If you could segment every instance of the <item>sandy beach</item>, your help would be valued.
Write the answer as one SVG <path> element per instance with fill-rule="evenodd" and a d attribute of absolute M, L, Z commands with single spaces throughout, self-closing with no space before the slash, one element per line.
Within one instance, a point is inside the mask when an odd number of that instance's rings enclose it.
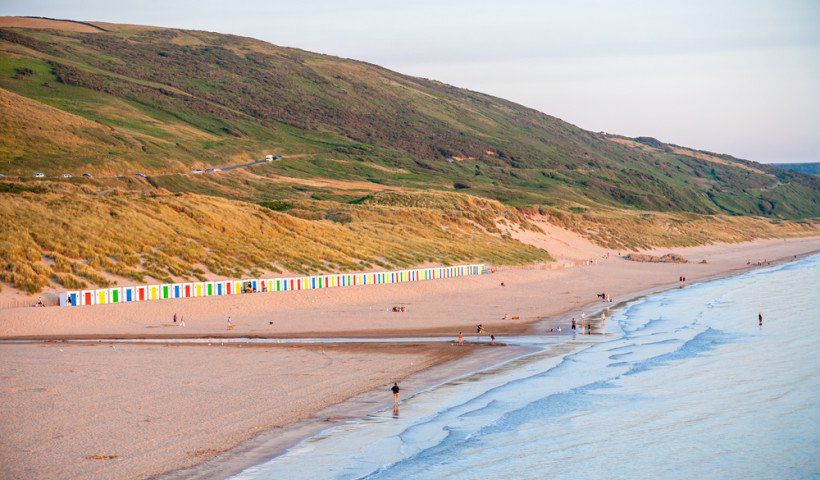
<path fill-rule="evenodd" d="M 525 331 L 530 323 L 539 319 L 558 315 L 596 302 L 596 294 L 606 292 L 616 301 L 631 297 L 636 293 L 677 284 L 681 275 L 691 282 L 749 268 L 748 261 L 785 259 L 820 250 L 820 237 L 764 240 L 749 243 L 657 250 L 656 255 L 675 251 L 691 261 L 686 264 L 662 264 L 633 262 L 618 257 L 615 251 L 606 259 L 599 259 L 608 251 L 589 245 L 586 258 L 599 258 L 594 265 L 549 270 L 546 266 L 500 269 L 495 274 L 423 282 L 219 297 L 194 298 L 82 307 L 19 308 L 0 310 L 0 338 L 129 337 L 242 336 L 284 337 L 457 335 L 460 330 L 466 335 L 474 333 L 476 324 L 482 324 L 490 330 L 502 334 Z M 174 313 L 185 320 L 185 327 L 175 326 L 172 320 Z M 228 333 L 225 325 L 229 316 L 237 327 Z M 399 314 L 389 310 L 394 306 L 405 306 L 407 311 Z M 553 250 L 561 261 L 560 250 Z"/>
<path fill-rule="evenodd" d="M 0 462 L 3 478 L 145 478 L 192 465 L 235 446 L 262 431 L 279 428 L 302 419 L 309 414 L 360 393 L 377 388 L 387 391 L 388 384 L 409 374 L 465 354 L 470 348 L 456 349 L 446 345 L 389 345 L 301 347 L 195 346 L 142 345 L 0 344 L 0 417 Z"/>
<path fill-rule="evenodd" d="M 0 458 L 6 478 L 146 478 L 203 462 L 260 434 L 308 418 L 327 407 L 373 390 L 379 395 L 390 383 L 437 364 L 439 369 L 458 371 L 453 361 L 466 355 L 480 359 L 488 349 L 480 347 L 455 348 L 449 344 L 367 344 L 312 346 L 197 346 L 74 344 L 51 342 L 43 344 L 0 344 L 0 414 L 7 420 L 0 429 Z M 607 292 L 615 303 L 647 292 L 677 287 L 679 276 L 686 276 L 688 283 L 753 268 L 758 261 L 777 262 L 820 250 L 820 237 L 783 240 L 764 240 L 743 244 L 657 250 L 656 254 L 675 252 L 691 260 L 686 265 L 631 262 L 614 253 L 571 238 L 572 248 L 553 250 L 566 265 L 591 257 L 599 260 L 591 265 L 557 269 L 541 266 L 501 269 L 491 275 L 415 283 L 213 298 L 201 298 L 75 308 L 19 308 L 0 311 L 0 338 L 249 336 L 280 337 L 321 337 L 457 335 L 462 330 L 469 340 L 479 322 L 496 335 L 534 331 L 534 322 L 548 318 L 554 323 L 567 324 L 570 316 L 602 306 L 595 294 Z M 173 313 L 185 318 L 186 327 L 173 326 Z M 224 324 L 230 315 L 237 327 L 228 333 Z M 389 312 L 393 305 L 407 306 L 407 313 Z M 563 242 L 568 240 L 540 237 L 532 241 Z M 389 398 L 386 394 L 374 402 L 376 408 Z"/>

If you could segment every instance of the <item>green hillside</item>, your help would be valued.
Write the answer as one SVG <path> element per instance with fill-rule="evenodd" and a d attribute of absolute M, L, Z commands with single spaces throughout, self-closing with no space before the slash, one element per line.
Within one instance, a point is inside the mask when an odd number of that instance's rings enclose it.
<path fill-rule="evenodd" d="M 517 206 L 566 202 L 597 203 L 653 210 L 676 210 L 703 213 L 758 214 L 790 218 L 817 216 L 818 180 L 722 155 L 717 162 L 698 157 L 698 152 L 642 144 L 646 149 L 617 142 L 607 135 L 585 131 L 558 119 L 499 98 L 393 72 L 371 64 L 277 46 L 252 39 L 206 32 L 99 24 L 105 30 L 80 31 L 13 28 L 0 28 L 0 87 L 108 128 L 106 135 L 91 131 L 74 132 L 91 141 L 43 145 L 33 141 L 24 149 L 2 145 L 0 169 L 8 175 L 42 171 L 53 175 L 78 169 L 103 174 L 143 170 L 155 177 L 186 172 L 191 167 L 215 166 L 272 153 L 308 155 L 259 170 L 250 197 L 291 196 L 299 193 L 265 180 L 280 175 L 362 179 L 388 185 L 452 189 L 456 183 L 473 193 Z M 204 181 L 156 180 L 174 190 L 219 191 Z M 25 144 L 30 129 L 4 129 L 5 143 Z"/>
<path fill-rule="evenodd" d="M 318 272 L 476 260 L 498 263 L 525 263 L 552 259 L 549 253 L 514 240 L 509 232 L 537 229 L 528 217 L 537 215 L 578 232 L 603 245 L 621 249 L 816 233 L 818 178 L 732 157 L 675 146 L 647 137 L 632 138 L 586 131 L 556 118 L 508 101 L 430 80 L 407 76 L 367 63 L 272 45 L 258 40 L 214 33 L 149 27 L 0 17 L 0 174 L 0 280 L 30 292 L 53 286 L 105 285 L 123 278 L 169 280 L 214 274 L 237 276 L 265 271 Z M 260 159 L 267 154 L 284 156 L 280 160 L 231 171 L 195 174 L 191 170 L 237 165 Z"/>

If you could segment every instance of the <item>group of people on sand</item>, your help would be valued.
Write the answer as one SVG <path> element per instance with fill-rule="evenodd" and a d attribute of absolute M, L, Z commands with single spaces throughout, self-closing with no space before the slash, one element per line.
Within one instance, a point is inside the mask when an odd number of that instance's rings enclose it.
<path fill-rule="evenodd" d="M 604 302 L 612 302 L 612 297 L 605 292 L 604 292 L 597 294 L 597 297 L 601 299 Z"/>
<path fill-rule="evenodd" d="M 178 320 L 178 318 L 177 313 L 173 313 L 173 323 L 178 326 L 183 327 L 185 326 L 185 322 L 183 317 L 181 315 Z"/>
<path fill-rule="evenodd" d="M 458 334 L 458 346 L 463 346 L 464 342 L 464 337 L 463 332 L 460 331 Z M 476 327 L 476 333 L 479 335 L 486 333 L 482 324 L 478 324 Z M 490 334 L 490 345 L 493 346 L 495 345 L 495 340 L 496 338 L 494 334 Z"/>

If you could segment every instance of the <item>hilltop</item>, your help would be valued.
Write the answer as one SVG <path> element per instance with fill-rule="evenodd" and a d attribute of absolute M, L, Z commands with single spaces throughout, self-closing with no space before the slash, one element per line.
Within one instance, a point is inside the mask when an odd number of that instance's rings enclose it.
<path fill-rule="evenodd" d="M 4 281 L 32 292 L 53 285 L 105 284 L 125 278 L 166 280 L 215 274 L 234 276 L 260 271 L 310 272 L 473 260 L 515 264 L 552 259 L 548 251 L 513 239 L 515 232 L 538 231 L 542 220 L 568 228 L 610 248 L 633 248 L 813 233 L 818 212 L 818 178 L 728 156 L 669 144 L 647 137 L 634 138 L 586 131 L 554 117 L 496 97 L 394 72 L 368 63 L 274 45 L 254 39 L 209 32 L 102 23 L 7 17 L 0 19 L 0 171 L 7 176 L 0 184 L 3 243 Z M 192 175 L 190 171 L 250 162 L 271 153 L 283 159 L 235 171 Z M 46 179 L 32 180 L 33 172 L 44 172 Z"/>

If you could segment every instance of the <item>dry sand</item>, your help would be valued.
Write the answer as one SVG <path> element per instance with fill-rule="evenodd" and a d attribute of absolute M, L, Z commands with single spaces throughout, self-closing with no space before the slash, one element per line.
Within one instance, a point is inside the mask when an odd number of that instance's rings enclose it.
<path fill-rule="evenodd" d="M 45 344 L 0 344 L 0 458 L 0 478 L 34 479 L 73 478 L 129 479 L 146 477 L 196 464 L 261 432 L 301 420 L 313 412 L 376 387 L 384 392 L 378 400 L 389 400 L 389 383 L 413 372 L 453 358 L 470 350 L 447 345 L 393 345 L 293 347 L 127 345 L 86 345 L 49 343 Z"/>
<path fill-rule="evenodd" d="M 439 346 L 366 344 L 324 347 L 230 347 L 138 345 L 88 346 L 53 343 L 36 345 L 0 344 L 0 460 L 5 478 L 139 478 L 198 463 L 265 430 L 309 417 L 313 413 L 375 387 L 382 391 L 390 381 L 467 351 L 444 344 Z M 679 275 L 694 281 L 748 269 L 747 261 L 775 261 L 820 251 L 820 237 L 785 240 L 764 240 L 743 244 L 657 250 L 655 254 L 675 252 L 699 264 L 651 264 L 626 261 L 613 253 L 593 265 L 554 270 L 542 267 L 504 269 L 490 275 L 404 284 L 176 300 L 71 308 L 23 308 L 0 310 L 0 337 L 155 336 L 205 336 L 226 334 L 225 321 L 230 314 L 237 326 L 231 336 L 369 336 L 474 333 L 477 322 L 498 334 L 531 330 L 535 320 L 551 316 L 563 324 L 571 313 L 601 306 L 595 294 L 607 291 L 617 302 L 643 292 L 676 286 Z M 586 257 L 599 258 L 608 252 L 558 231 L 543 237 L 521 240 L 544 242 L 566 266 Z M 185 317 L 186 327 L 172 326 L 173 313 Z M 408 313 L 388 312 L 392 305 L 408 306 Z M 502 320 L 504 313 L 521 319 Z M 451 362 L 437 368 L 452 369 Z"/>

